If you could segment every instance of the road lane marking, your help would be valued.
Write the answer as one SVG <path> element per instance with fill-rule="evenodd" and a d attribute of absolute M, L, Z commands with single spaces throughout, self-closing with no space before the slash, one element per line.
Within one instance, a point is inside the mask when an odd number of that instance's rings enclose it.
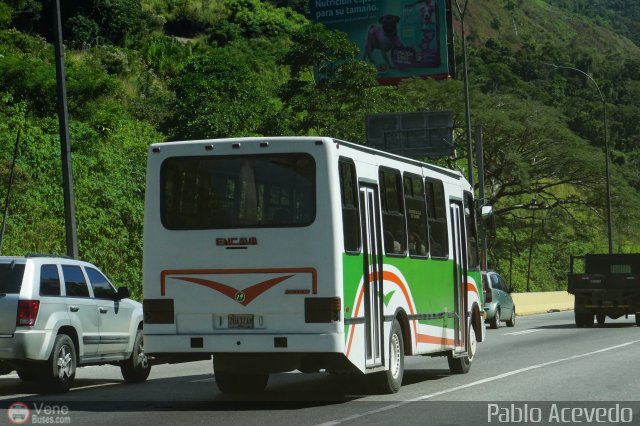
<path fill-rule="evenodd" d="M 79 385 L 78 386 L 76 382 L 76 387 L 69 388 L 69 393 L 76 392 L 80 392 L 88 389 L 95 388 L 100 388 L 120 384 L 119 382 L 114 382 L 112 383 L 101 383 L 90 385 Z M 38 393 L 32 393 L 30 394 L 13 394 L 0 397 L 0 401 L 15 400 L 15 399 L 35 397 L 42 396 Z"/>
<path fill-rule="evenodd" d="M 6 401 L 10 400 L 26 398 L 31 397 L 36 395 L 34 394 L 11 394 L 13 395 L 9 395 L 0 397 L 0 401 Z"/>
<path fill-rule="evenodd" d="M 529 334 L 537 332 L 542 331 L 542 329 L 525 329 L 527 330 L 523 330 L 515 332 L 508 333 L 502 334 L 505 336 L 522 335 Z"/>
<path fill-rule="evenodd" d="M 594 351 L 533 365 L 515 370 L 495 376 L 479 380 L 463 385 L 458 386 L 448 389 L 414 398 L 406 401 L 402 401 L 362 413 L 352 415 L 346 418 L 322 423 L 316 426 L 332 426 L 364 417 L 398 408 L 410 403 L 423 401 L 454 392 L 476 386 L 481 385 L 506 378 L 523 373 L 568 361 L 572 361 L 583 358 L 619 349 L 631 345 L 640 343 L 640 340 L 634 340 L 618 345 Z"/>
<path fill-rule="evenodd" d="M 215 382 L 215 378 L 213 377 L 209 377 L 209 378 L 193 380 L 187 381 L 190 383 L 194 383 L 211 382 Z M 302 374 L 295 370 L 294 371 L 290 371 L 282 373 L 280 374 Z"/>
<path fill-rule="evenodd" d="M 209 378 L 194 380 L 190 380 L 189 383 L 200 383 L 209 382 L 213 382 L 216 380 L 212 377 L 209 377 Z"/>

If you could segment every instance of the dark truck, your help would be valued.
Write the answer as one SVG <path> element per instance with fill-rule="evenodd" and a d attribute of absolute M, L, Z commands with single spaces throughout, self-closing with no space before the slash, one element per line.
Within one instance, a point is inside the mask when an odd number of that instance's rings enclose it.
<path fill-rule="evenodd" d="M 570 273 L 568 279 L 568 293 L 575 295 L 575 322 L 577 327 L 592 327 L 596 318 L 599 325 L 603 325 L 607 316 L 614 319 L 631 314 L 635 315 L 636 324 L 640 326 L 640 254 L 588 254 L 584 256 L 571 256 L 570 267 Z M 585 272 L 576 272 L 576 267 Z M 578 268 L 581 262 L 584 268 Z"/>

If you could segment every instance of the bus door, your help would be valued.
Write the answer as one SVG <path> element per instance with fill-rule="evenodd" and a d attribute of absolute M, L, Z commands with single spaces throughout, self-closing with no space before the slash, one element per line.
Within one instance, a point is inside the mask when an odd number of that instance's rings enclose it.
<path fill-rule="evenodd" d="M 378 194 L 378 186 L 360 186 L 361 221 L 363 240 L 363 252 L 364 300 L 366 361 L 365 365 L 369 368 L 382 365 L 384 361 L 383 349 L 383 326 L 382 293 L 383 277 L 380 214 L 380 204 Z"/>
<path fill-rule="evenodd" d="M 466 251 L 466 243 L 463 210 L 462 203 L 458 201 L 451 201 L 450 205 L 451 217 L 451 227 L 453 250 L 454 285 L 455 317 L 456 319 L 454 327 L 455 351 L 459 353 L 466 352 L 467 335 L 466 331 L 467 323 L 467 294 L 468 290 L 467 285 L 467 275 L 468 271 Z"/>

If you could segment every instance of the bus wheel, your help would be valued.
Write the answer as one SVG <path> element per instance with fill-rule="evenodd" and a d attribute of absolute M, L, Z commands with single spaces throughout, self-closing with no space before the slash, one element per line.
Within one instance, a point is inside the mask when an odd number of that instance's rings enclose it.
<path fill-rule="evenodd" d="M 235 394 L 249 394 L 262 392 L 266 387 L 269 377 L 269 373 L 251 373 L 245 374 L 234 372 L 214 370 L 214 374 L 216 383 L 221 392 Z"/>
<path fill-rule="evenodd" d="M 469 349 L 467 354 L 461 357 L 454 357 L 453 351 L 448 352 L 447 355 L 448 363 L 450 370 L 453 374 L 465 374 L 469 371 L 476 352 L 477 344 L 475 330 L 473 326 L 469 326 L 468 335 Z"/>
<path fill-rule="evenodd" d="M 389 340 L 389 369 L 383 372 L 375 373 L 373 378 L 375 381 L 375 388 L 382 394 L 397 393 L 401 386 L 404 372 L 404 344 L 402 331 L 398 321 L 394 319 Z"/>

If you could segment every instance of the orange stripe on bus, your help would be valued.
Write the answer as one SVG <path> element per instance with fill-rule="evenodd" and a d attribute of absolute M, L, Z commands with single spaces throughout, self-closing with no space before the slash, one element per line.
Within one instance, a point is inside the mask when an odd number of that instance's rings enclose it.
<path fill-rule="evenodd" d="M 455 341 L 454 339 L 450 339 L 445 337 L 440 337 L 423 334 L 417 334 L 416 339 L 417 343 L 437 344 L 442 345 L 454 345 Z"/>
<path fill-rule="evenodd" d="M 349 339 L 347 347 L 346 356 L 348 357 L 350 352 L 354 334 L 355 334 L 355 325 L 357 324 L 352 324 L 349 329 Z M 353 317 L 357 317 L 358 315 L 358 311 L 364 295 L 364 284 L 358 296 L 358 297 L 354 311 L 353 316 Z"/>
<path fill-rule="evenodd" d="M 439 337 L 422 334 L 417 333 L 417 320 L 412 320 L 414 332 L 417 343 L 422 343 L 446 345 L 450 346 L 455 344 L 455 340 L 443 337 Z M 383 280 L 392 282 L 400 288 L 407 302 L 411 314 L 415 313 L 408 290 L 398 275 L 390 271 L 383 270 Z M 353 336 L 355 332 L 355 323 L 349 327 L 349 337 L 347 347 L 346 356 L 349 356 L 353 340 Z M 364 284 L 359 293 L 353 317 L 357 317 L 358 313 L 364 293 Z M 467 282 L 469 291 L 476 293 L 477 296 L 478 294 L 477 286 L 471 282 Z M 370 273 L 370 282 L 374 282 L 374 273 Z"/>
<path fill-rule="evenodd" d="M 312 275 L 312 293 L 317 295 L 317 270 L 314 268 L 266 268 L 264 269 L 195 269 L 173 270 L 165 270 L 161 272 L 161 296 L 165 296 L 166 292 L 166 280 L 169 275 L 191 275 L 220 274 L 241 274 L 264 273 L 307 273 Z"/>
<path fill-rule="evenodd" d="M 406 287 L 399 277 L 393 272 L 383 270 L 382 275 L 383 281 L 386 280 L 394 283 L 399 286 L 407 302 L 411 314 L 414 314 L 414 309 Z M 353 317 L 357 317 L 359 313 L 359 309 L 364 295 L 364 284 L 360 290 L 353 314 Z M 353 336 L 355 332 L 355 324 L 350 326 L 349 333 L 349 337 L 347 347 L 346 356 L 349 356 L 353 340 Z M 370 283 L 374 283 L 375 278 L 373 271 L 369 276 Z M 413 320 L 414 335 L 417 333 L 417 328 L 416 321 Z"/>

